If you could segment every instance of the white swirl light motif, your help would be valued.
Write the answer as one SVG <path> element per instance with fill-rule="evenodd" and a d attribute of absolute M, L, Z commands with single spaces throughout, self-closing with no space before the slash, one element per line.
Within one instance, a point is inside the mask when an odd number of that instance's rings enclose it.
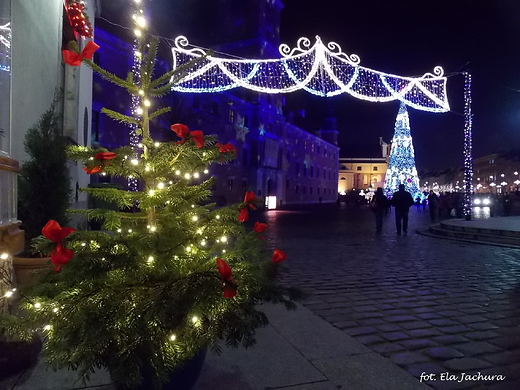
<path fill-rule="evenodd" d="M 323 97 L 329 97 L 345 93 L 364 100 L 379 102 L 399 100 L 411 107 L 421 110 L 433 112 L 446 112 L 450 110 L 446 90 L 446 80 L 443 69 L 439 66 L 435 67 L 432 73 L 426 73 L 421 77 L 405 77 L 384 73 L 360 66 L 360 58 L 356 55 L 348 55 L 342 52 L 341 48 L 336 42 L 330 42 L 326 47 L 321 40 L 318 36 L 313 46 L 308 38 L 299 38 L 296 48 L 291 49 L 287 44 L 281 44 L 279 50 L 282 58 L 261 60 L 255 59 L 234 59 L 209 56 L 190 65 L 186 76 L 171 88 L 179 92 L 204 93 L 226 91 L 234 88 L 241 87 L 264 93 L 287 93 L 302 89 L 310 93 Z M 187 64 L 192 60 L 203 56 L 206 52 L 199 48 L 189 48 L 188 40 L 182 36 L 175 39 L 175 46 L 172 50 L 174 69 Z"/>

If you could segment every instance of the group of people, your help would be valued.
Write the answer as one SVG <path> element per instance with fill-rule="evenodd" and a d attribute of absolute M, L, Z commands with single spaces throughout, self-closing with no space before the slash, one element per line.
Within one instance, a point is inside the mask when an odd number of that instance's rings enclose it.
<path fill-rule="evenodd" d="M 390 205 L 395 208 L 395 218 L 397 234 L 401 234 L 401 231 L 407 234 L 408 226 L 408 217 L 409 209 L 414 203 L 413 197 L 405 188 L 404 184 L 401 184 L 390 200 L 385 196 L 382 188 L 378 187 L 370 203 L 370 207 L 375 214 L 376 222 L 376 229 L 378 233 L 382 231 L 383 218 L 387 211 Z"/>

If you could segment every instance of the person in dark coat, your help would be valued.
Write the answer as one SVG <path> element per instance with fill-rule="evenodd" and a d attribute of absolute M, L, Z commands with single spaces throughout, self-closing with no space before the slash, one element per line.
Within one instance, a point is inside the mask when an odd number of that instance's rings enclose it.
<path fill-rule="evenodd" d="M 395 214 L 397 234 L 401 234 L 401 226 L 404 233 L 407 233 L 408 225 L 408 217 L 409 209 L 414 203 L 413 197 L 409 192 L 405 190 L 404 184 L 399 184 L 399 190 L 393 194 L 391 201 L 392 206 L 394 206 L 395 210 Z"/>
<path fill-rule="evenodd" d="M 430 190 L 430 192 L 427 199 L 428 199 L 428 206 L 430 214 L 431 220 L 431 222 L 435 222 L 435 218 L 438 213 L 439 205 L 439 199 L 437 195 L 435 194 L 433 190 Z"/>
<path fill-rule="evenodd" d="M 385 196 L 381 187 L 378 187 L 374 195 L 371 200 L 370 205 L 371 209 L 374 213 L 376 221 L 376 232 L 382 232 L 383 217 L 386 213 L 388 204 L 388 200 L 386 196 Z"/>

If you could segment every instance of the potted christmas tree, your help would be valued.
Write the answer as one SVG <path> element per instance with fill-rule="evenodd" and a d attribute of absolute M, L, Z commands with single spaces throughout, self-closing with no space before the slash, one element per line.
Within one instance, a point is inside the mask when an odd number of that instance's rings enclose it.
<path fill-rule="evenodd" d="M 24 147 L 29 159 L 22 164 L 18 182 L 18 215 L 21 220 L 25 238 L 24 252 L 15 256 L 13 260 L 17 285 L 23 285 L 31 282 L 31 272 L 49 264 L 49 257 L 43 257 L 31 248 L 31 241 L 41 234 L 41 229 L 51 219 L 55 220 L 62 224 L 66 224 L 68 220 L 66 212 L 70 204 L 71 194 L 69 171 L 67 165 L 67 142 L 62 133 L 60 122 L 60 118 L 55 107 L 59 101 L 59 94 L 56 95 L 51 105 L 41 116 L 36 124 L 27 130 L 24 141 Z"/>
<path fill-rule="evenodd" d="M 221 341 L 230 346 L 252 346 L 255 341 L 255 330 L 269 322 L 256 305 L 264 302 L 283 303 L 288 308 L 295 308 L 294 301 L 300 295 L 297 289 L 276 284 L 276 269 L 286 256 L 280 249 L 268 254 L 261 233 L 268 226 L 257 222 L 250 232 L 243 224 L 258 202 L 253 192 L 247 192 L 242 203 L 220 208 L 206 202 L 214 179 L 208 175 L 208 165 L 226 163 L 234 158 L 236 150 L 231 144 L 221 145 L 214 136 L 205 135 L 182 124 L 173 124 L 170 129 L 178 136 L 179 142 L 158 142 L 150 136 L 149 121 L 168 109 L 150 109 L 151 99 L 167 92 L 182 75 L 175 70 L 154 79 L 153 74 L 157 41 L 139 43 L 142 62 L 136 78 L 131 72 L 127 79 L 121 79 L 105 71 L 90 60 L 97 46 L 90 41 L 81 53 L 73 49 L 64 53 L 65 62 L 77 66 L 83 61 L 108 80 L 124 88 L 141 102 L 136 118 L 105 109 L 104 113 L 115 119 L 135 126 L 142 137 L 142 148 L 137 154 L 128 146 L 109 151 L 78 146 L 70 148 L 69 157 L 84 163 L 86 172 L 138 179 L 140 191 L 127 191 L 111 188 L 85 188 L 89 195 L 134 212 L 102 209 L 76 210 L 89 218 L 103 221 L 102 231 L 76 231 L 62 226 L 55 221 L 49 221 L 36 245 L 44 253 L 50 253 L 54 268 L 20 300 L 26 316 L 3 318 L 12 334 L 22 337 L 30 334 L 21 330 L 38 326 L 44 334 L 44 351 L 48 361 L 56 368 L 66 367 L 77 371 L 86 380 L 96 367 L 107 369 L 117 388 L 165 388 L 170 377 L 191 358 L 207 348 L 219 350 Z"/>

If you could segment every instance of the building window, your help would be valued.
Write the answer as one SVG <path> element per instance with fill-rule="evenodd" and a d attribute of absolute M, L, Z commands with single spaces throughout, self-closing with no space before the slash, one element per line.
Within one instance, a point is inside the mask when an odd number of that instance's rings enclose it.
<path fill-rule="evenodd" d="M 295 194 L 298 194 L 299 190 L 299 185 L 296 185 L 295 188 Z"/>
<path fill-rule="evenodd" d="M 321 146 L 317 145 L 317 154 L 321 153 L 320 152 L 320 147 Z"/>
<path fill-rule="evenodd" d="M 243 119 L 243 126 L 247 128 L 249 127 L 249 118 L 246 114 Z"/>
<path fill-rule="evenodd" d="M 228 179 L 228 191 L 232 192 L 233 190 L 234 183 L 233 179 Z"/>
<path fill-rule="evenodd" d="M 313 193 L 313 188 L 314 187 L 310 186 L 309 191 L 310 191 L 310 195 L 314 194 Z"/>
<path fill-rule="evenodd" d="M 324 156 L 327 157 L 327 150 L 328 149 L 324 148 Z"/>
<path fill-rule="evenodd" d="M 234 123 L 235 121 L 235 110 L 231 109 L 229 109 L 228 119 L 229 123 Z"/>
<path fill-rule="evenodd" d="M 303 192 L 302 190 L 303 194 L 306 194 L 306 186 L 303 186 Z"/>
<path fill-rule="evenodd" d="M 373 169 L 373 171 L 378 171 L 378 167 L 376 166 L 374 166 Z"/>
<path fill-rule="evenodd" d="M 304 162 L 303 167 L 303 174 L 305 178 L 307 175 L 307 167 Z"/>
<path fill-rule="evenodd" d="M 299 175 L 299 163 L 296 163 L 295 166 L 295 175 Z"/>
<path fill-rule="evenodd" d="M 269 123 L 267 125 L 267 131 L 271 133 L 272 133 L 272 125 L 273 124 Z"/>
<path fill-rule="evenodd" d="M 211 114 L 216 115 L 218 115 L 219 111 L 219 104 L 217 102 L 213 102 L 211 108 Z"/>
<path fill-rule="evenodd" d="M 312 165 L 310 168 L 310 177 L 313 177 L 314 175 L 314 168 Z"/>
<path fill-rule="evenodd" d="M 316 175 L 318 179 L 319 177 L 319 168 L 316 169 Z"/>
<path fill-rule="evenodd" d="M 320 187 L 317 187 L 317 194 L 320 195 Z"/>
<path fill-rule="evenodd" d="M 289 179 L 286 179 L 286 189 L 288 190 L 290 186 L 290 182 Z"/>
<path fill-rule="evenodd" d="M 287 161 L 290 162 L 291 160 L 291 152 L 289 151 L 287 151 L 286 158 L 287 156 Z"/>
<path fill-rule="evenodd" d="M 356 170 L 359 171 L 363 170 L 362 169 L 362 167 L 361 166 L 357 166 Z"/>
<path fill-rule="evenodd" d="M 331 180 L 332 178 L 332 172 L 333 171 L 329 170 L 329 178 L 327 179 Z"/>
<path fill-rule="evenodd" d="M 345 177 L 341 177 L 340 180 L 346 180 L 346 178 Z"/>
<path fill-rule="evenodd" d="M 244 194 L 247 190 L 247 180 L 242 180 L 242 191 Z"/>
<path fill-rule="evenodd" d="M 324 168 L 323 171 L 323 179 L 326 179 L 326 168 Z"/>

